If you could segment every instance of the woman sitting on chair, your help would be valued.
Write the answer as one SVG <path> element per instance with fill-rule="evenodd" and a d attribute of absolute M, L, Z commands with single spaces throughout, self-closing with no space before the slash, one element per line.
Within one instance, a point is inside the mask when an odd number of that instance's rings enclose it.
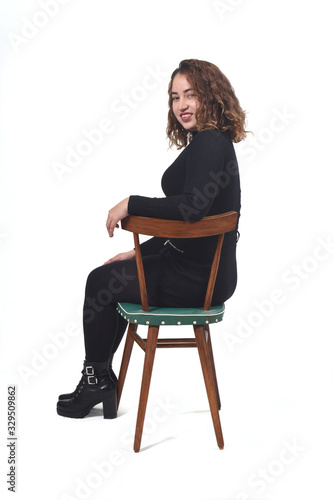
<path fill-rule="evenodd" d="M 204 61 L 193 59 L 182 61 L 172 75 L 169 85 L 169 106 L 167 134 L 171 144 L 184 149 L 178 157 L 164 173 L 162 179 L 162 187 L 165 197 L 153 198 L 134 195 L 121 201 L 109 211 L 106 225 L 109 236 L 113 237 L 115 228 L 128 214 L 174 220 L 197 221 L 206 216 L 233 211 L 240 212 L 240 188 L 238 166 L 233 144 L 245 138 L 245 115 L 229 81 L 215 65 Z M 103 402 L 104 418 L 116 418 L 116 391 L 117 379 L 112 369 L 112 359 L 126 330 L 127 322 L 116 310 L 117 302 L 141 303 L 134 249 L 115 256 L 89 274 L 86 285 L 83 312 L 84 342 L 86 354 L 80 382 L 73 393 L 60 395 L 56 410 L 59 415 L 82 419 L 97 404 Z M 140 245 L 145 273 L 149 305 L 164 307 L 202 307 L 217 239 L 213 237 L 168 240 L 154 237 Z M 237 229 L 225 235 L 213 298 L 212 305 L 222 304 L 233 295 L 237 279 L 236 257 Z"/>

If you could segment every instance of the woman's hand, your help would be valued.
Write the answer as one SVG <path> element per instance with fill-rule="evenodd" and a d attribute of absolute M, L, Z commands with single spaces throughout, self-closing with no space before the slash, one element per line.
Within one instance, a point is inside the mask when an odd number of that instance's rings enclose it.
<path fill-rule="evenodd" d="M 119 222 L 120 221 L 128 215 L 128 204 L 129 198 L 126 198 L 109 210 L 106 225 L 108 233 L 110 237 L 113 237 L 115 227 L 119 227 L 118 221 Z"/>
<path fill-rule="evenodd" d="M 104 263 L 104 265 L 107 264 L 118 261 L 127 260 L 135 258 L 135 251 L 134 249 L 127 252 L 120 253 L 115 256 Z"/>

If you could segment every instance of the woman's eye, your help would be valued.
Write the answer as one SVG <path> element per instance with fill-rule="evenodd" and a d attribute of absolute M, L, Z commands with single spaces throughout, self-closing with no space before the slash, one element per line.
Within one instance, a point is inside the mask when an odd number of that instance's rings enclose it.
<path fill-rule="evenodd" d="M 179 99 L 178 97 L 172 97 L 172 101 L 175 101 Z"/>

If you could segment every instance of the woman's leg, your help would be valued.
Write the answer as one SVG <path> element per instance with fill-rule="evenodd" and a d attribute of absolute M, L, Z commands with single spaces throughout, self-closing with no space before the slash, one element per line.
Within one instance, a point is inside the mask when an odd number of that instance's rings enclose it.
<path fill-rule="evenodd" d="M 125 331 L 127 323 L 116 310 L 117 301 L 127 301 L 140 302 L 140 297 L 135 260 L 117 262 L 99 267 L 89 274 L 86 285 L 83 313 L 84 336 L 86 355 L 82 372 L 82 377 L 74 393 L 60 395 L 57 405 L 57 411 L 59 415 L 75 418 L 81 418 L 88 414 L 96 404 L 103 403 L 104 418 L 115 418 L 117 413 L 117 403 L 116 390 L 117 380 L 112 371 L 111 362 L 113 353 L 118 346 Z"/>
<path fill-rule="evenodd" d="M 124 261 L 119 261 L 96 268 L 88 276 L 86 285 L 83 312 L 84 342 L 85 342 L 86 360 L 100 362 L 108 360 L 116 350 L 126 330 L 127 321 L 123 319 L 116 309 L 117 302 L 122 301 L 137 303 L 141 301 L 135 260 L 126 260 Z"/>

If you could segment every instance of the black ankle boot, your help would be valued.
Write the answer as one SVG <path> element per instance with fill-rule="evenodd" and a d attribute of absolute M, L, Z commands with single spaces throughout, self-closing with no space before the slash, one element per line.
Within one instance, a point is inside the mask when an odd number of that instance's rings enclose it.
<path fill-rule="evenodd" d="M 64 400 L 70 399 L 74 397 L 79 388 L 82 384 L 83 380 L 83 375 L 79 383 L 76 388 L 72 393 L 62 394 L 58 396 L 59 401 Z M 108 370 L 110 374 L 111 378 L 114 382 L 116 387 L 117 385 L 117 377 L 113 370 L 112 369 L 111 363 L 112 363 L 113 354 L 112 353 L 110 360 L 109 358 L 108 366 Z M 84 374 L 84 367 L 81 373 Z"/>
<path fill-rule="evenodd" d="M 108 370 L 108 362 L 102 363 L 92 363 L 85 361 L 81 379 L 76 389 L 71 398 L 59 400 L 57 404 L 57 413 L 62 416 L 77 418 L 82 418 L 87 415 L 94 406 L 103 402 L 103 410 L 104 418 L 116 418 L 117 414 L 117 399 L 116 384 L 112 379 Z"/>
<path fill-rule="evenodd" d="M 117 384 L 118 380 L 117 377 L 112 368 L 112 364 L 114 355 L 114 353 L 111 353 L 109 359 L 109 364 L 108 369 L 110 373 L 112 380 L 114 380 L 115 383 L 117 387 Z"/>

